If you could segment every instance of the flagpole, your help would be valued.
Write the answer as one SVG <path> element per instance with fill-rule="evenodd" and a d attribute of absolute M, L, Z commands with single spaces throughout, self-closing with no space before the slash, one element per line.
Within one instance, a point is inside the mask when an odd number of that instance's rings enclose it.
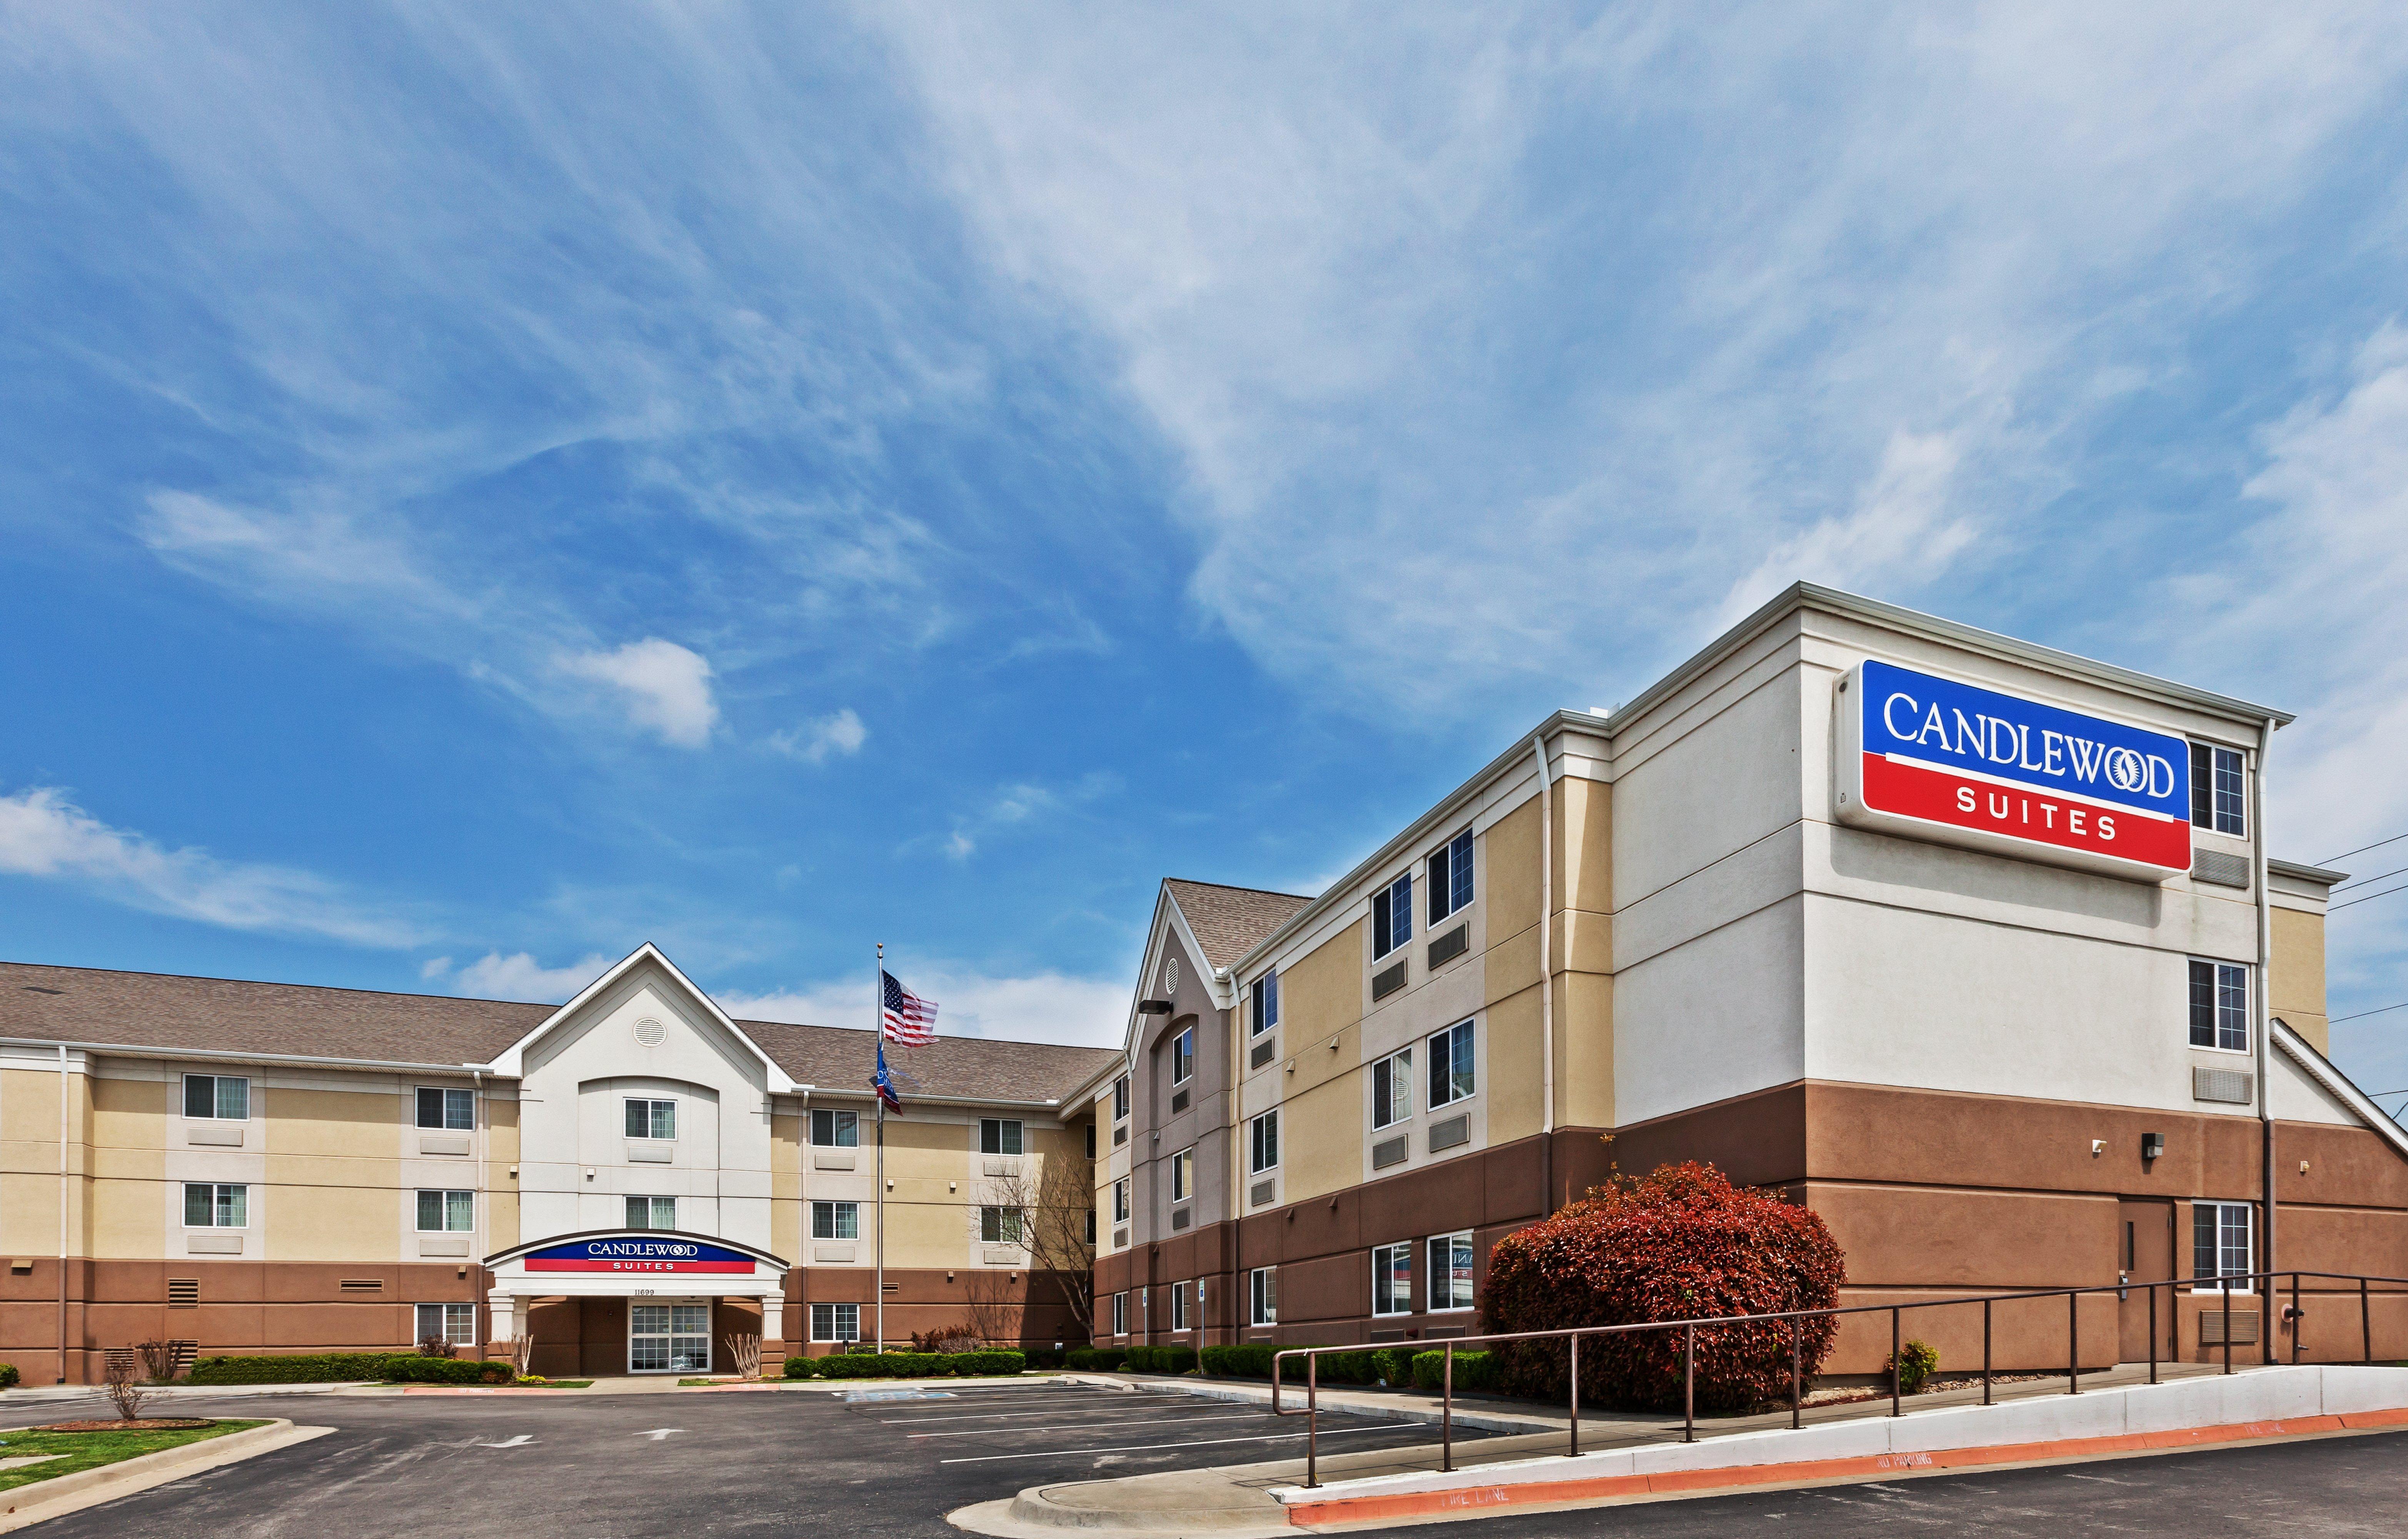
<path fill-rule="evenodd" d="M 876 1156 L 876 1222 L 875 1252 L 876 1261 L 875 1354 L 882 1355 L 884 1336 L 883 1322 L 884 1289 L 883 1283 L 884 1224 L 883 1212 L 886 1185 L 883 1174 L 883 1125 L 886 1104 L 884 1086 L 878 1086 L 875 1118 Z M 873 1051 L 882 1058 L 883 979 L 882 942 L 879 942 L 873 976 Z"/>

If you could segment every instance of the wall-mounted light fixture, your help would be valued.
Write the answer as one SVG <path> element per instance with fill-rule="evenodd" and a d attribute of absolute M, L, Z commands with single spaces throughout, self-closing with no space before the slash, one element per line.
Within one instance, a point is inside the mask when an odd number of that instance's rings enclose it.
<path fill-rule="evenodd" d="M 2141 1135 L 2141 1154 L 2144 1160 L 2154 1160 L 2162 1157 L 2165 1150 L 2165 1140 L 2163 1134 L 2153 1132 L 2145 1132 Z"/>

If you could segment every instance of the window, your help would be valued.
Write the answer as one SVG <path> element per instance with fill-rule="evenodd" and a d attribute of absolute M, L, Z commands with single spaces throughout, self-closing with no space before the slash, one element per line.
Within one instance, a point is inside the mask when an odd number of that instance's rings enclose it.
<path fill-rule="evenodd" d="M 1433 1312 L 1468 1310 L 1473 1307 L 1474 1265 L 1471 1231 L 1459 1231 L 1447 1235 L 1432 1236 L 1428 1242 L 1428 1309 Z"/>
<path fill-rule="evenodd" d="M 2188 1043 L 2195 1047 L 2232 1051 L 2249 1050 L 2248 998 L 2248 969 L 2242 965 L 2193 959 L 2188 964 Z"/>
<path fill-rule="evenodd" d="M 1252 1172 L 1259 1173 L 1276 1167 L 1279 1162 L 1279 1111 L 1275 1108 L 1252 1119 L 1250 1125 L 1250 1168 Z"/>
<path fill-rule="evenodd" d="M 1253 1269 L 1249 1277 L 1249 1318 L 1253 1325 L 1271 1325 L 1277 1322 L 1277 1301 L 1276 1268 Z"/>
<path fill-rule="evenodd" d="M 1412 1112 L 1412 1051 L 1409 1047 L 1375 1062 L 1372 1067 L 1372 1125 L 1375 1129 L 1387 1127 L 1409 1117 Z"/>
<path fill-rule="evenodd" d="M 1409 942 L 1412 933 L 1412 878 L 1409 871 L 1372 898 L 1372 955 L 1375 960 Z"/>
<path fill-rule="evenodd" d="M 1089 1207 L 1084 1214 L 1084 1230 L 1085 1244 L 1092 1247 L 1097 1244 L 1097 1216 L 1094 1207 Z"/>
<path fill-rule="evenodd" d="M 814 1302 L 811 1306 L 811 1340 L 817 1342 L 853 1343 L 860 1339 L 859 1319 L 861 1307 L 856 1303 L 833 1304 Z"/>
<path fill-rule="evenodd" d="M 1112 1091 L 1112 1118 L 1115 1122 L 1127 1118 L 1130 1107 L 1130 1082 L 1128 1076 L 1123 1075 L 1115 1079 Z"/>
<path fill-rule="evenodd" d="M 474 1126 L 474 1098 L 472 1090 L 458 1088 L 418 1087 L 416 1091 L 416 1127 L 424 1129 L 470 1130 Z"/>
<path fill-rule="evenodd" d="M 1171 1164 L 1172 1183 L 1171 1201 L 1175 1202 L 1186 1201 L 1194 1195 L 1195 1150 L 1192 1146 L 1173 1155 Z"/>
<path fill-rule="evenodd" d="M 1171 1048 L 1172 1084 L 1182 1084 L 1192 1077 L 1195 1070 L 1195 1028 L 1191 1027 L 1182 1030 L 1173 1039 Z"/>
<path fill-rule="evenodd" d="M 1184 1332 L 1190 1329 L 1189 1285 L 1183 1282 L 1173 1285 L 1171 1292 L 1172 1316 L 1171 1330 L 1176 1332 Z"/>
<path fill-rule="evenodd" d="M 1429 1060 L 1429 1108 L 1434 1109 L 1470 1097 L 1475 1091 L 1473 1023 L 1466 1021 L 1428 1038 Z"/>
<path fill-rule="evenodd" d="M 627 1330 L 629 1372 L 709 1372 L 710 1358 L 710 1304 L 631 1304 Z"/>
<path fill-rule="evenodd" d="M 2194 1279 L 2245 1275 L 2253 1270 L 2254 1245 L 2254 1205 L 2244 1202 L 2194 1201 L 2193 1209 Z M 2222 1292 L 2221 1287 L 2211 1283 L 2203 1287 L 2195 1284 L 2194 1292 Z M 2234 1283 L 2234 1291 L 2255 1291 L 2253 1284 Z"/>
<path fill-rule="evenodd" d="M 248 1118 L 248 1078 L 240 1076 L 187 1074 L 185 1078 L 184 1115 L 189 1118 L 244 1120 Z"/>
<path fill-rule="evenodd" d="M 1250 1036 L 1258 1036 L 1276 1028 L 1280 1019 L 1280 993 L 1278 972 L 1274 971 L 1254 981 L 1251 986 Z"/>
<path fill-rule="evenodd" d="M 1129 1219 L 1131 1212 L 1130 1190 L 1130 1180 L 1124 1176 L 1113 1183 L 1113 1223 L 1125 1223 Z"/>
<path fill-rule="evenodd" d="M 1373 1287 L 1372 1313 L 1376 1316 L 1412 1314 L 1412 1244 L 1408 1243 L 1375 1247 L 1372 1252 Z"/>
<path fill-rule="evenodd" d="M 668 1100 L 642 1100 L 631 1099 L 625 1101 L 624 1133 L 626 1137 L 638 1139 L 674 1140 L 676 1136 L 676 1101 Z"/>
<path fill-rule="evenodd" d="M 1024 1124 L 1020 1119 L 982 1118 L 981 1122 L 981 1149 L 983 1154 L 1017 1156 L 1024 1153 Z"/>
<path fill-rule="evenodd" d="M 1472 832 L 1467 827 L 1427 858 L 1429 922 L 1433 927 L 1469 905 L 1473 899 Z"/>
<path fill-rule="evenodd" d="M 632 1230 L 677 1230 L 676 1198 L 670 1197 L 626 1196 L 624 1200 L 625 1228 Z"/>
<path fill-rule="evenodd" d="M 810 1115 L 810 1141 L 813 1145 L 824 1147 L 858 1147 L 858 1115 L 852 1111 L 813 1109 Z"/>
<path fill-rule="evenodd" d="M 421 1303 L 416 1306 L 416 1342 L 439 1340 L 455 1346 L 476 1345 L 476 1308 L 472 1303 Z"/>
<path fill-rule="evenodd" d="M 814 1201 L 811 1204 L 812 1238 L 816 1240 L 854 1240 L 859 1238 L 858 1224 L 858 1203 L 854 1201 Z"/>
<path fill-rule="evenodd" d="M 1127 1335 L 1127 1296 L 1125 1292 L 1118 1292 L 1111 1297 L 1111 1332 L 1115 1335 Z"/>
<path fill-rule="evenodd" d="M 2190 746 L 2191 821 L 2194 826 L 2234 836 L 2245 835 L 2243 761 L 2239 751 L 2195 742 Z"/>
<path fill-rule="evenodd" d="M 1084 1157 L 1091 1160 L 1095 1159 L 1097 1150 L 1097 1138 L 1096 1126 L 1091 1122 L 1084 1126 L 1083 1132 Z"/>
<path fill-rule="evenodd" d="M 1023 1212 L 1016 1207 L 986 1206 L 981 1209 L 981 1236 L 982 1243 L 1018 1245 L 1023 1243 Z"/>
<path fill-rule="evenodd" d="M 466 1232 L 474 1230 L 474 1192 L 465 1190 L 438 1190 L 420 1189 L 417 1193 L 417 1230 L 422 1232 Z"/>
<path fill-rule="evenodd" d="M 247 1185 L 236 1184 L 186 1183 L 184 1187 L 185 1200 L 185 1226 L 192 1228 L 247 1228 Z"/>

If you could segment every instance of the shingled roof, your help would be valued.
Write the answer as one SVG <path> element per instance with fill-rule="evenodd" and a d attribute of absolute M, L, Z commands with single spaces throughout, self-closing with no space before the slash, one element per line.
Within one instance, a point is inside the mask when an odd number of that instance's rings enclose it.
<path fill-rule="evenodd" d="M 19 963 L 0 963 L 0 1037 L 115 1046 L 172 1054 L 175 1050 L 426 1065 L 487 1064 L 554 1014 L 557 1006 Z M 1024 1101 L 1060 1100 L 1120 1055 L 1111 1050 L 949 1036 L 895 1059 L 925 1095 Z M 869 1030 L 739 1020 L 737 1025 L 796 1083 L 866 1091 L 874 1052 Z"/>
<path fill-rule="evenodd" d="M 1309 897 L 1167 878 L 1164 885 L 1205 952 L 1206 962 L 1216 970 L 1229 966 L 1312 900 Z"/>

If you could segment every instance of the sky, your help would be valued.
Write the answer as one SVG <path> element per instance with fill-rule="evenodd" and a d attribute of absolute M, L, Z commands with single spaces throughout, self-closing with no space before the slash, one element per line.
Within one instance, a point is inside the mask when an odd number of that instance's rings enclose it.
<path fill-rule="evenodd" d="M 2322 862 L 2408 830 L 2408 12 L 2383 5 L 1303 7 L 0 5 L 0 952 L 19 960 L 554 1000 L 649 939 L 739 1014 L 866 1025 L 873 943 L 955 1031 L 1114 1042 L 1160 877 L 1316 891 L 1553 709 L 1623 701 L 1793 580 L 1817 581 L 2298 712 L 2268 765 L 2273 852 Z M 2372 884 L 2329 922 L 2336 1016 L 2408 1000 L 2408 901 Z M 2370 1090 L 2408 1089 L 2408 1009 L 2338 1023 L 2334 1055 Z M 2408 866 L 2408 839 L 2342 861 L 2359 877 Z"/>

